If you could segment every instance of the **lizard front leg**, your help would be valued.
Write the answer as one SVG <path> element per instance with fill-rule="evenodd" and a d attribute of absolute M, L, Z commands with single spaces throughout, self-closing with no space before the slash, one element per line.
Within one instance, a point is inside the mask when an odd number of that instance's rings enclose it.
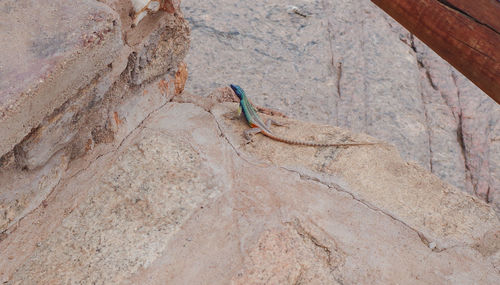
<path fill-rule="evenodd" d="M 236 114 L 234 114 L 234 117 L 233 115 L 232 120 L 239 120 L 240 118 L 244 118 L 244 114 L 243 114 L 241 106 L 238 106 L 238 110 Z"/>

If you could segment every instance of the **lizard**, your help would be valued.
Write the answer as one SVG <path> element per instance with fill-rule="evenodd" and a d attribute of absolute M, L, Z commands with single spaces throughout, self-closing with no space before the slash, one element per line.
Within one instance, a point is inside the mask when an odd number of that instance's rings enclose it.
<path fill-rule="evenodd" d="M 242 111 L 247 122 L 251 129 L 245 131 L 244 135 L 247 140 L 250 140 L 251 135 L 260 133 L 274 140 L 285 143 L 297 145 L 320 147 L 327 147 L 331 146 L 335 147 L 346 146 L 358 146 L 375 145 L 379 143 L 364 142 L 360 143 L 327 143 L 310 141 L 296 140 L 279 136 L 273 133 L 270 129 L 271 124 L 280 126 L 284 125 L 269 119 L 264 123 L 258 114 L 254 106 L 250 102 L 243 89 L 239 86 L 231 83 L 230 86 L 239 99 L 238 115 L 241 115 Z"/>

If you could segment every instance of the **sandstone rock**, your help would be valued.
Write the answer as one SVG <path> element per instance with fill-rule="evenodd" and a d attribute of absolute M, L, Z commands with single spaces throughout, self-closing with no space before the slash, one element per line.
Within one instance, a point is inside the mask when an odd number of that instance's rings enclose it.
<path fill-rule="evenodd" d="M 49 3 L 45 1 L 33 3 L 33 7 L 25 7 L 25 3 L 8 1 L 3 4 L 7 19 L 26 18 L 28 22 L 19 25 L 18 29 L 24 28 L 28 30 L 17 31 L 22 37 L 12 39 L 6 46 L 6 52 L 14 52 L 14 46 L 24 47 L 32 53 L 40 46 L 30 47 L 30 41 L 42 41 L 48 34 L 57 36 L 64 35 L 65 42 L 50 42 L 52 51 L 35 60 L 30 55 L 26 54 L 26 64 L 8 66 L 11 72 L 7 80 L 26 69 L 38 76 L 50 76 L 51 80 L 31 82 L 31 77 L 22 78 L 22 84 L 7 87 L 8 81 L 1 81 L 1 94 L 19 98 L 18 103 L 28 104 L 28 109 L 11 109 L 0 120 L 1 139 L 6 141 L 22 137 L 13 150 L 3 155 L 0 161 L 0 234 L 4 236 L 15 230 L 18 223 L 35 208 L 50 201 L 52 192 L 59 183 L 69 161 L 90 153 L 102 154 L 102 145 L 113 145 L 127 136 L 153 111 L 161 107 L 177 92 L 182 92 L 187 75 L 186 66 L 180 63 L 182 72 L 176 75 L 177 66 L 187 50 L 189 30 L 179 10 L 167 12 L 159 11 L 153 18 L 147 17 L 135 28 L 130 27 L 131 17 L 122 13 L 130 3 L 125 1 L 101 3 L 85 1 L 70 5 L 63 1 Z M 136 85 L 132 82 L 130 74 L 134 69 L 130 63 L 133 54 L 139 52 L 154 54 L 157 59 L 143 66 L 151 72 L 141 78 L 152 83 L 147 86 Z M 30 122 L 38 124 L 25 137 L 11 131 L 17 124 L 3 125 L 22 115 L 27 117 L 17 123 Z M 42 86 L 45 93 L 30 93 L 29 97 L 20 91 L 23 83 L 27 88 L 33 84 Z M 36 26 L 35 20 L 51 29 L 44 34 L 30 33 Z M 79 40 L 80 33 L 94 35 L 98 41 L 83 43 Z M 53 66 L 46 70 L 47 74 L 31 66 L 33 61 Z M 109 24 L 114 28 L 102 40 L 98 35 Z M 40 97 L 48 107 L 41 113 L 33 113 L 34 108 L 42 107 Z M 40 15 L 27 16 L 37 5 L 41 8 Z M 58 94 L 58 89 L 67 86 L 72 93 Z M 65 12 L 77 15 L 71 22 Z M 12 65 L 12 59 L 7 57 L 1 60 Z M 0 97 L 0 102 L 7 104 L 6 97 Z M 123 42 L 122 37 L 131 40 Z M 9 28 L 10 24 L 1 28 Z"/>
<path fill-rule="evenodd" d="M 148 114 L 164 105 L 168 99 L 175 91 L 174 78 L 166 77 L 167 80 L 161 79 L 145 87 L 133 96 L 126 97 L 120 104 L 112 107 L 106 120 L 110 124 L 103 128 L 97 126 L 90 131 L 81 121 L 78 125 L 83 126 L 83 130 L 89 132 L 89 137 L 78 137 L 72 143 L 80 142 L 83 144 L 74 146 L 75 151 L 79 150 L 84 153 L 77 155 L 62 150 L 53 155 L 46 164 L 34 170 L 23 170 L 18 168 L 14 162 L 8 160 L 0 169 L 0 218 L 0 232 L 8 232 L 10 226 L 20 220 L 29 212 L 40 205 L 40 201 L 48 199 L 54 186 L 60 182 L 62 172 L 66 171 L 66 166 L 69 161 L 84 154 L 102 155 L 100 145 L 115 145 L 122 140 L 146 118 Z M 51 147 L 47 142 L 54 142 L 57 147 L 57 140 L 47 135 L 46 139 L 32 144 L 34 150 L 45 151 L 44 147 Z M 59 131 L 68 131 L 65 126 L 59 129 L 53 128 Z M 62 135 L 69 136 L 69 133 L 56 133 Z M 68 126 L 75 126 L 75 121 Z M 48 152 L 42 152 L 38 155 L 42 155 Z"/>
<path fill-rule="evenodd" d="M 47 116 L 76 94 L 104 71 L 117 55 L 122 45 L 119 21 L 116 14 L 108 7 L 94 1 L 86 1 L 70 2 L 61 0 L 55 1 L 14 1 L 8 0 L 1 3 L 0 43 L 3 54 L 0 60 L 0 129 L 2 133 L 0 140 L 0 156 L 8 152 L 39 124 Z"/>
<path fill-rule="evenodd" d="M 28 280 L 38 283 L 84 282 L 145 284 L 302 283 L 344 284 L 349 283 L 404 283 L 410 281 L 426 283 L 472 283 L 495 284 L 500 274 L 494 267 L 498 263 L 499 221 L 491 208 L 483 202 L 440 181 L 420 166 L 404 162 L 394 148 L 386 145 L 343 148 L 321 148 L 289 146 L 258 135 L 251 144 L 245 144 L 241 133 L 248 126 L 235 116 L 237 104 L 217 104 L 208 112 L 192 104 L 169 103 L 151 114 L 130 133 L 112 145 L 103 145 L 106 151 L 82 170 L 62 179 L 46 207 L 37 209 L 23 219 L 17 228 L 0 243 L 0 273 L 4 281 L 12 283 Z M 354 134 L 338 128 L 311 124 L 280 118 L 290 125 L 275 129 L 292 137 L 300 133 L 311 139 L 338 140 L 374 140 L 366 135 Z M 79 159 L 71 163 L 76 167 Z"/>
<path fill-rule="evenodd" d="M 33 109 L 27 112 L 28 107 L 16 109 L 5 116 L 5 125 L 0 126 L 5 128 L 9 122 L 22 115 L 23 119 L 31 122 L 30 128 L 21 120 L 30 133 L 12 135 L 13 124 L 5 129 L 5 140 L 16 140 L 15 154 L 18 165 L 28 169 L 34 169 L 42 166 L 58 151 L 64 148 L 71 158 L 84 154 L 95 144 L 110 142 L 113 138 L 112 126 L 115 116 L 121 116 L 112 109 L 123 101 L 131 93 L 128 89 L 137 89 L 142 82 L 152 80 L 167 73 L 174 75 L 177 67 L 184 57 L 189 43 L 189 29 L 180 12 L 178 2 L 169 2 L 172 9 L 163 9 L 153 16 L 144 18 L 138 27 L 131 27 L 132 20 L 128 12 L 132 4 L 127 1 L 116 1 L 108 0 L 102 4 L 91 2 L 88 6 L 71 4 L 71 9 L 66 12 L 81 15 L 81 22 L 71 22 L 72 25 L 64 25 L 60 18 L 65 19 L 69 16 L 61 14 L 53 17 L 47 11 L 51 6 L 44 2 L 36 2 L 42 7 L 39 22 L 49 21 L 52 26 L 49 33 L 60 34 L 70 33 L 76 40 L 70 37 L 63 44 L 55 43 L 53 54 L 40 55 L 40 60 L 51 64 L 61 62 L 66 64 L 62 73 L 49 73 L 52 82 L 47 92 L 41 95 L 47 107 L 45 112 L 32 114 Z M 88 16 L 96 13 L 90 9 L 95 6 L 110 14 L 108 22 L 112 22 L 113 32 L 112 48 L 107 46 L 105 38 L 101 39 L 100 32 L 90 33 L 94 29 L 111 29 L 107 27 L 101 28 L 98 24 L 106 19 L 99 15 L 97 24 Z M 8 14 L 12 19 L 32 10 L 17 8 L 9 10 Z M 99 40 L 80 43 L 76 41 L 81 32 L 85 38 L 88 32 Z M 77 54 L 86 64 L 75 63 L 74 70 L 65 63 Z M 61 96 L 55 86 L 68 85 L 71 90 L 67 95 Z M 16 38 L 11 45 L 25 46 L 31 43 Z M 63 11 L 68 3 L 58 2 L 57 9 Z M 33 41 L 43 40 L 45 36 L 33 34 Z M 10 94 L 25 98 L 15 93 L 21 90 L 12 90 Z M 72 75 L 71 80 L 62 76 L 67 73 Z M 92 60 L 83 60 L 88 55 Z M 60 24 L 67 30 L 61 31 Z M 89 32 L 89 25 L 95 25 Z M 33 104 L 37 98 L 28 103 Z M 98 63 L 94 67 L 93 60 Z M 5 64 L 13 65 L 12 61 Z M 24 136 L 21 142 L 17 141 Z"/>
<path fill-rule="evenodd" d="M 164 18 L 165 23 L 160 27 L 151 33 L 143 44 L 143 48 L 131 54 L 129 58 L 128 69 L 131 79 L 131 84 L 139 85 L 146 81 L 166 73 L 170 71 L 174 71 L 181 62 L 188 51 L 189 37 L 189 29 L 186 22 L 183 18 L 170 16 Z"/>
<path fill-rule="evenodd" d="M 60 152 L 49 161 L 49 162 L 36 172 L 19 171 L 19 169 L 3 169 L 0 173 L 0 183 L 1 187 L 0 196 L 0 232 L 6 233 L 8 228 L 13 227 L 16 223 L 33 210 L 39 207 L 43 207 L 45 200 L 58 184 L 65 173 L 69 161 L 69 157 Z"/>

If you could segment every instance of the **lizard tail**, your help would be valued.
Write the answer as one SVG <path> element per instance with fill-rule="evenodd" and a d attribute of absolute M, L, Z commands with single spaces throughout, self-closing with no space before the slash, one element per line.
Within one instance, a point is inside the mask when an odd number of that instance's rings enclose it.
<path fill-rule="evenodd" d="M 275 135 L 264 131 L 261 131 L 261 133 L 270 138 L 274 140 L 290 144 L 308 146 L 320 147 L 339 146 L 360 146 L 371 145 L 375 145 L 378 143 L 372 143 L 368 142 L 362 143 L 325 143 L 309 141 L 294 140 L 278 136 Z"/>

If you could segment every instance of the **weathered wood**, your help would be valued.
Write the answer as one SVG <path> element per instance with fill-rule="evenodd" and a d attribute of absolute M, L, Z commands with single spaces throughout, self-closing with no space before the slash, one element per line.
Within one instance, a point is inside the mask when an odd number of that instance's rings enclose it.
<path fill-rule="evenodd" d="M 460 0 L 371 0 L 392 17 L 420 39 L 474 83 L 498 103 L 500 103 L 500 3 L 495 0 L 478 0 L 472 1 Z"/>
<path fill-rule="evenodd" d="M 500 5 L 498 0 L 449 0 L 447 1 L 439 1 L 444 3 L 448 2 L 448 5 L 453 7 L 468 15 L 474 19 L 481 22 L 481 23 L 490 27 L 499 33 L 500 29 Z"/>

